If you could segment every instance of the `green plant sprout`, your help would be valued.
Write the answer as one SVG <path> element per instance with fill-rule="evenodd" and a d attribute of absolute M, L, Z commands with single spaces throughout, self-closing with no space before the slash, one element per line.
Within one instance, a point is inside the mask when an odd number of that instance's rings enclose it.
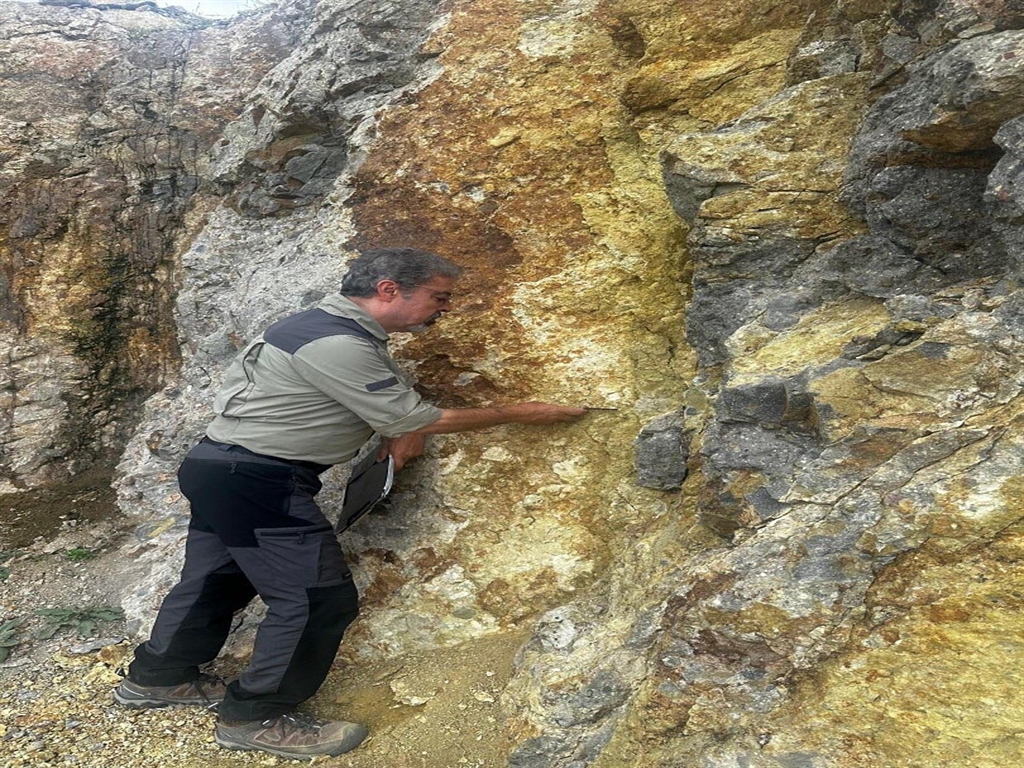
<path fill-rule="evenodd" d="M 106 622 L 118 621 L 124 618 L 123 609 L 112 607 L 95 607 L 82 609 L 70 608 L 38 609 L 34 612 L 45 619 L 46 625 L 37 636 L 41 639 L 50 639 L 59 631 L 64 628 L 73 629 L 80 638 L 94 637 L 97 625 Z"/>
<path fill-rule="evenodd" d="M 4 662 L 9 657 L 11 650 L 19 644 L 14 638 L 16 631 L 24 622 L 25 618 L 17 618 L 0 623 L 0 663 Z"/>
<path fill-rule="evenodd" d="M 81 547 L 76 547 L 66 551 L 65 555 L 67 559 L 76 562 L 81 562 L 94 559 L 97 555 L 93 550 Z"/>

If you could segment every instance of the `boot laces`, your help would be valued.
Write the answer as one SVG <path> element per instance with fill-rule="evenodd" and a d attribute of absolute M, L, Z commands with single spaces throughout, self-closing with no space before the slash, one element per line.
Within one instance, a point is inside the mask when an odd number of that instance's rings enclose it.
<path fill-rule="evenodd" d="M 287 713 L 282 715 L 278 718 L 282 725 L 286 730 L 299 731 L 307 731 L 309 730 L 318 731 L 330 722 L 310 715 L 299 713 Z M 272 725 L 273 719 L 264 722 L 264 725 Z"/>
<path fill-rule="evenodd" d="M 219 703 L 211 700 L 207 694 L 205 686 L 211 687 L 224 684 L 224 680 L 219 677 L 205 673 L 200 673 L 198 677 L 190 683 L 192 686 L 203 699 L 206 703 L 208 708 L 216 707 Z"/>

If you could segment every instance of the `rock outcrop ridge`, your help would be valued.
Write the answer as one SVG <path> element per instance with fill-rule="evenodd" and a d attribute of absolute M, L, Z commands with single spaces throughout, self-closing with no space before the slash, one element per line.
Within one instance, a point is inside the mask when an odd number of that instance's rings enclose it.
<path fill-rule="evenodd" d="M 3 318 L 16 332 L 10 351 L 5 466 L 12 483 L 37 484 L 90 455 L 65 436 L 107 428 L 102 446 L 119 446 L 135 421 L 112 414 L 153 390 L 120 462 L 119 498 L 140 527 L 123 554 L 149 565 L 151 577 L 125 597 L 133 628 L 142 631 L 175 571 L 186 511 L 173 482 L 177 462 L 204 427 L 213 390 L 238 347 L 267 323 L 332 291 L 352 249 L 385 243 L 437 249 L 468 267 L 457 314 L 399 348 L 434 400 L 454 407 L 536 397 L 600 407 L 582 424 L 539 435 L 516 427 L 436 439 L 428 457 L 403 474 L 390 508 L 372 514 L 344 536 L 365 605 L 341 661 L 371 661 L 528 630 L 501 701 L 509 731 L 508 764 L 524 768 L 682 765 L 839 768 L 892 765 L 1002 766 L 1020 762 L 1021 600 L 1024 298 L 1024 11 L 1017 2 L 805 1 L 763 8 L 758 2 L 392 0 L 380 3 L 295 1 L 220 27 L 127 10 L 70 9 L 59 35 L 39 11 L 0 5 L 0 28 L 26 82 L 59 89 L 67 114 L 10 122 L 0 134 L 1 253 L 9 260 Z M 129 30 L 148 41 L 155 94 L 144 108 L 139 83 L 110 64 L 90 77 L 116 84 L 82 92 L 82 79 L 53 73 L 22 37 L 34 30 L 91 60 L 108 36 L 111 63 L 133 56 Z M 231 77 L 214 52 L 227 47 L 253 64 Z M 110 327 L 96 355 L 75 344 Z M 70 407 L 75 391 L 92 392 L 96 407 Z M 5 118 L 32 103 L 9 96 Z M 188 56 L 166 53 L 188 39 Z"/>

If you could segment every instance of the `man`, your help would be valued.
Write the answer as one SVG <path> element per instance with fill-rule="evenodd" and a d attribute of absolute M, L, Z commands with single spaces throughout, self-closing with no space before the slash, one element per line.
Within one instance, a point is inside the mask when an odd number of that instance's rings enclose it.
<path fill-rule="evenodd" d="M 483 409 L 441 409 L 423 402 L 385 348 L 391 332 L 421 331 L 451 310 L 452 287 L 461 270 L 440 256 L 413 249 L 383 249 L 366 252 L 351 263 L 338 295 L 328 297 L 318 307 L 274 323 L 239 354 L 214 402 L 215 418 L 202 441 L 190 451 L 179 471 L 179 484 L 192 512 L 181 579 L 164 600 L 149 640 L 138 647 L 126 677 L 113 694 L 117 702 L 135 708 L 193 704 L 218 708 L 216 743 L 231 749 L 259 750 L 294 758 L 341 754 L 354 748 L 368 735 L 363 725 L 327 721 L 294 713 L 295 707 L 316 693 L 328 673 L 345 630 L 357 615 L 357 593 L 332 527 L 313 499 L 322 486 L 317 476 L 331 465 L 351 459 L 374 433 L 381 434 L 397 468 L 423 452 L 424 435 L 482 429 L 503 423 L 548 424 L 574 421 L 587 413 L 584 409 L 535 402 Z M 269 609 L 257 632 L 251 661 L 239 678 L 229 684 L 199 673 L 199 667 L 215 658 L 228 635 L 233 615 L 259 594 Z"/>

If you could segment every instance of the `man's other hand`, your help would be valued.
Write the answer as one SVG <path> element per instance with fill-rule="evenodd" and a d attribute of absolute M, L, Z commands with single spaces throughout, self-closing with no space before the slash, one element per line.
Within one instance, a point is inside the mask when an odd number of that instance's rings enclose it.
<path fill-rule="evenodd" d="M 588 413 L 587 409 L 541 402 L 527 402 L 506 407 L 511 411 L 515 423 L 542 425 L 577 421 Z"/>
<path fill-rule="evenodd" d="M 421 433 L 410 433 L 394 438 L 385 438 L 378 453 L 378 460 L 383 460 L 390 454 L 394 459 L 396 471 L 401 469 L 407 462 L 424 454 L 425 448 L 425 435 Z"/>

